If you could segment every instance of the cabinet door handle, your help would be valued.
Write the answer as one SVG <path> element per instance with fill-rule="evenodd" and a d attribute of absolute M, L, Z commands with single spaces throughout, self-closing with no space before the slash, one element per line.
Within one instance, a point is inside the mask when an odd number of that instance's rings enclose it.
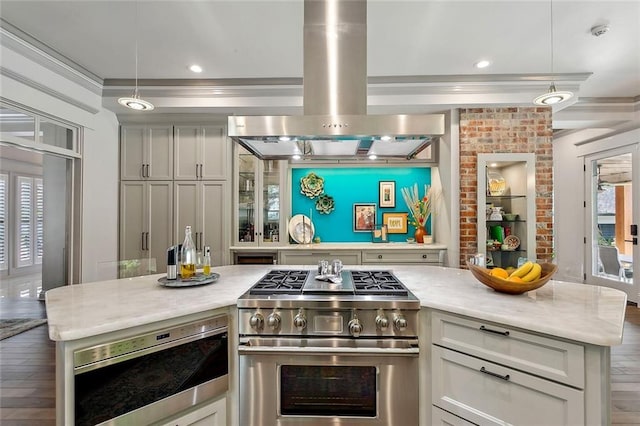
<path fill-rule="evenodd" d="M 149 232 L 146 232 L 145 235 L 145 243 L 146 249 L 148 252 L 149 248 Z"/>
<path fill-rule="evenodd" d="M 503 331 L 495 330 L 487 328 L 483 325 L 479 327 L 479 330 L 482 331 L 497 334 L 505 336 L 509 336 L 509 331 Z"/>
<path fill-rule="evenodd" d="M 201 164 L 199 164 L 199 177 L 202 178 L 203 178 L 203 165 Z"/>
<path fill-rule="evenodd" d="M 508 381 L 510 380 L 510 376 L 509 374 L 505 375 L 501 375 L 497 373 L 492 372 L 486 369 L 484 368 L 486 367 L 481 367 L 480 372 L 503 380 Z"/>
<path fill-rule="evenodd" d="M 141 234 L 141 250 L 144 251 L 145 249 L 144 243 L 145 239 L 145 234 L 143 231 Z"/>

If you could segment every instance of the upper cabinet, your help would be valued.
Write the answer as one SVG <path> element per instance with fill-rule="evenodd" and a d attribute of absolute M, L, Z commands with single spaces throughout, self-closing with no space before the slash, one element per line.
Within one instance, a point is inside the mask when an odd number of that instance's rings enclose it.
<path fill-rule="evenodd" d="M 173 180 L 173 126 L 159 125 L 161 126 L 121 126 L 121 180 Z"/>
<path fill-rule="evenodd" d="M 478 200 L 477 226 L 478 230 L 478 253 L 485 253 L 487 265 L 505 268 L 516 267 L 520 258 L 536 261 L 536 232 L 535 153 L 500 153 L 498 154 L 478 154 Z"/>
<path fill-rule="evenodd" d="M 234 229 L 235 229 L 234 243 L 238 245 L 247 245 L 254 246 L 261 245 L 278 244 L 287 234 L 284 228 L 285 218 L 282 208 L 282 197 L 287 168 L 287 161 L 269 160 L 259 160 L 240 145 L 234 144 L 235 152 L 234 159 L 235 181 L 234 179 L 236 209 Z"/>
<path fill-rule="evenodd" d="M 229 143 L 226 138 L 224 126 L 175 126 L 175 180 L 222 180 L 227 179 L 227 151 Z"/>

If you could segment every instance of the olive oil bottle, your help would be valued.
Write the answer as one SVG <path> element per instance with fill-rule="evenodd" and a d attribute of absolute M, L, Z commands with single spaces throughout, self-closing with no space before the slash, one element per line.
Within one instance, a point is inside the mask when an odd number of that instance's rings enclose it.
<path fill-rule="evenodd" d="M 180 271 L 181 279 L 188 279 L 196 275 L 196 251 L 191 232 L 191 226 L 187 225 L 185 229 L 185 238 L 181 250 L 181 254 Z"/>
<path fill-rule="evenodd" d="M 205 245 L 204 249 L 203 270 L 204 275 L 210 275 L 211 273 L 211 258 L 210 247 Z"/>

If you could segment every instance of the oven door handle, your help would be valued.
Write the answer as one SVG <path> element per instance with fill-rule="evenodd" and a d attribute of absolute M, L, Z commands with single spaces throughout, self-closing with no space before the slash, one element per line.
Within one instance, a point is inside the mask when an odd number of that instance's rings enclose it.
<path fill-rule="evenodd" d="M 238 347 L 239 354 L 273 353 L 280 354 L 288 353 L 297 354 L 321 354 L 325 355 L 332 354 L 374 355 L 385 356 L 390 355 L 399 356 L 403 355 L 410 356 L 415 356 L 419 354 L 419 347 L 389 348 L 370 348 L 366 347 L 362 348 L 348 347 L 307 347 L 285 346 L 252 346 L 240 344 Z"/>

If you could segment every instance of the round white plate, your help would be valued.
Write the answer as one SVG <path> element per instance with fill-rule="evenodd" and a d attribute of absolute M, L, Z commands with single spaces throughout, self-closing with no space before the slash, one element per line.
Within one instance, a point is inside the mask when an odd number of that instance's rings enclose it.
<path fill-rule="evenodd" d="M 308 217 L 301 214 L 299 214 L 292 217 L 289 223 L 288 229 L 290 235 L 295 242 L 301 244 L 308 244 L 312 242 L 315 231 L 314 225 Z"/>

